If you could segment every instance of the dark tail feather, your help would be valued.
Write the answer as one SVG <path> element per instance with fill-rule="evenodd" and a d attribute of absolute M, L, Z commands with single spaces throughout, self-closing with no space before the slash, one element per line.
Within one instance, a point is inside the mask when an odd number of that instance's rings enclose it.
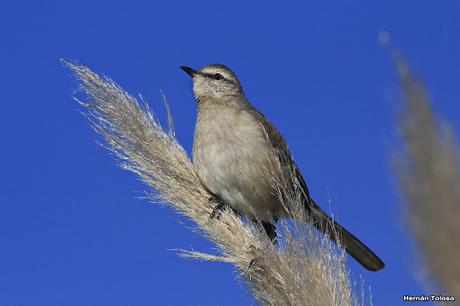
<path fill-rule="evenodd" d="M 346 252 L 349 254 L 363 266 L 370 271 L 376 271 L 382 269 L 385 265 L 382 260 L 363 243 L 339 224 L 334 221 L 311 200 L 309 201 L 311 202 L 307 210 L 311 215 L 315 227 L 322 232 L 328 234 L 331 239 L 335 242 L 339 241 L 345 248 Z"/>

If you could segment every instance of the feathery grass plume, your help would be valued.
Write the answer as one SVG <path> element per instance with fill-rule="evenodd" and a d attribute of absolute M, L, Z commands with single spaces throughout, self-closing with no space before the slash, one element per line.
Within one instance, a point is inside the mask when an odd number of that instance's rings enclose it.
<path fill-rule="evenodd" d="M 400 81 L 404 102 L 403 109 L 398 118 L 398 124 L 403 146 L 395 161 L 395 169 L 404 202 L 404 215 L 409 225 L 418 247 L 423 261 L 429 271 L 445 294 L 453 295 L 460 299 L 460 161 L 453 131 L 447 123 L 437 120 L 430 106 L 430 101 L 426 91 L 420 81 L 416 79 L 410 70 L 406 62 L 397 49 L 392 48 L 391 53 L 395 63 Z"/>
<path fill-rule="evenodd" d="M 219 219 L 209 219 L 215 204 L 210 203 L 209 199 L 211 195 L 203 188 L 185 151 L 174 137 L 171 117 L 167 108 L 170 128 L 168 132 L 164 130 L 145 102 L 138 101 L 109 78 L 99 76 L 86 67 L 64 61 L 65 65 L 73 71 L 80 83 L 80 88 L 89 98 L 87 102 L 80 102 L 93 127 L 104 139 L 108 149 L 118 157 L 122 168 L 133 172 L 154 191 L 150 199 L 156 203 L 160 202 L 173 207 L 178 212 L 196 223 L 198 232 L 218 246 L 217 254 L 183 251 L 180 255 L 199 259 L 232 263 L 240 274 L 239 279 L 246 283 L 250 291 L 261 304 L 268 305 L 363 305 L 365 301 L 357 296 L 355 287 L 350 280 L 344 251 L 334 245 L 326 237 L 317 234 L 311 225 L 285 221 L 281 227 L 282 239 L 279 248 L 274 246 L 265 235 L 257 227 L 228 211 L 224 211 Z M 297 214 L 297 220 L 301 220 L 300 187 L 296 191 L 289 190 L 287 180 L 295 178 L 293 174 L 292 177 L 274 181 L 281 197 L 292 214 Z M 276 164 L 271 171 L 277 171 Z"/>

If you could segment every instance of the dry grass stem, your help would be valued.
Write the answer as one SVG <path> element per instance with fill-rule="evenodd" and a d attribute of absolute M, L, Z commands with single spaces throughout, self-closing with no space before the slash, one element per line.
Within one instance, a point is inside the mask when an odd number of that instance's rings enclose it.
<path fill-rule="evenodd" d="M 209 203 L 210 194 L 203 188 L 185 151 L 175 138 L 172 129 L 172 120 L 168 110 L 169 132 L 164 130 L 145 102 L 137 100 L 108 78 L 100 77 L 84 66 L 64 62 L 75 74 L 80 84 L 80 88 L 88 97 L 88 101 L 80 102 L 93 127 L 104 139 L 108 149 L 118 157 L 122 168 L 133 172 L 154 191 L 151 200 L 156 203 L 161 202 L 171 206 L 178 212 L 196 223 L 200 233 L 219 247 L 216 255 L 197 252 L 183 251 L 182 255 L 199 259 L 231 263 L 235 266 L 240 275 L 240 279 L 245 282 L 257 301 L 266 305 L 359 305 L 364 303 L 357 295 L 349 277 L 345 254 L 322 235 L 318 235 L 311 225 L 285 221 L 280 227 L 282 239 L 279 247 L 274 246 L 259 229 L 230 212 L 224 212 L 219 220 L 209 218 L 215 204 Z M 300 188 L 295 191 L 285 190 L 285 182 L 273 182 L 277 184 L 279 192 L 292 214 L 303 214 L 299 207 Z"/>
<path fill-rule="evenodd" d="M 391 51 L 396 65 L 401 84 L 404 101 L 404 108 L 398 119 L 399 130 L 402 138 L 403 150 L 397 156 L 395 167 L 404 203 L 404 214 L 419 248 L 424 263 L 445 294 L 453 295 L 460 299 L 460 163 L 457 144 L 454 139 L 452 129 L 444 122 L 439 122 L 432 111 L 429 98 L 422 84 L 414 77 L 405 61 L 396 49 Z"/>

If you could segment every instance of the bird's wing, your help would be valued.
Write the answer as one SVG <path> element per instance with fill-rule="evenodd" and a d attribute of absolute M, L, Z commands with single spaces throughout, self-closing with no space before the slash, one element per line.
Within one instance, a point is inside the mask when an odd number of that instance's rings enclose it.
<path fill-rule="evenodd" d="M 346 251 L 366 268 L 372 271 L 381 270 L 384 266 L 383 261 L 369 249 L 366 245 L 327 215 L 315 202 L 311 197 L 304 179 L 299 169 L 295 163 L 289 151 L 288 146 L 284 138 L 281 134 L 265 116 L 253 107 L 250 111 L 260 123 L 266 134 L 269 142 L 272 146 L 277 155 L 282 166 L 284 166 L 294 173 L 295 177 L 303 192 L 303 204 L 309 218 L 317 229 L 326 234 L 334 241 L 339 243 L 345 247 Z"/>
<path fill-rule="evenodd" d="M 295 176 L 304 194 L 305 200 L 309 203 L 305 206 L 308 206 L 308 210 L 315 206 L 317 206 L 311 198 L 308 189 L 307 185 L 298 167 L 293 159 L 288 147 L 287 143 L 284 138 L 281 134 L 267 118 L 260 112 L 254 108 L 251 108 L 249 111 L 259 122 L 267 136 L 267 138 L 273 149 L 278 157 L 282 167 L 290 170 Z"/>

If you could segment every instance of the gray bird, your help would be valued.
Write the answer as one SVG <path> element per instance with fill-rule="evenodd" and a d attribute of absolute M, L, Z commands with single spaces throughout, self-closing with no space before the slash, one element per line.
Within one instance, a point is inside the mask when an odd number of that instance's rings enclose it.
<path fill-rule="evenodd" d="M 331 219 L 311 198 L 301 173 L 290 156 L 287 144 L 278 130 L 258 111 L 249 103 L 235 74 L 226 66 L 219 64 L 211 64 L 197 70 L 184 66 L 179 67 L 193 78 L 193 91 L 198 110 L 193 142 L 193 164 L 199 179 L 212 196 L 210 200 L 217 204 L 210 218 L 218 216 L 221 210 L 228 206 L 234 211 L 260 223 L 271 240 L 276 241 L 276 220 L 287 215 L 279 198 L 274 191 L 272 172 L 268 171 L 267 163 L 277 161 L 292 173 L 292 168 L 303 190 L 303 205 L 308 215 L 317 229 L 328 234 L 333 241 L 339 240 L 344 246 L 347 252 L 368 270 L 374 271 L 384 268 L 384 263 L 364 244 L 340 225 Z"/>

